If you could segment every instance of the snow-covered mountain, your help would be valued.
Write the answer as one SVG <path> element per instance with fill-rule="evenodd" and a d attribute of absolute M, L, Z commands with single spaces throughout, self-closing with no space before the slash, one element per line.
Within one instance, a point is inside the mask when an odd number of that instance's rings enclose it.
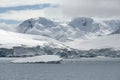
<path fill-rule="evenodd" d="M 26 20 L 27 21 L 22 22 L 19 26 L 12 28 L 9 26 L 5 27 L 4 25 L 2 26 L 0 26 L 0 56 L 13 56 L 30 56 L 44 54 L 56 54 L 61 56 L 62 57 L 87 57 L 92 57 L 104 55 L 105 56 L 116 57 L 120 56 L 120 44 L 119 46 L 120 40 L 120 19 L 100 19 L 96 18 L 80 17 L 72 19 L 71 21 L 61 22 L 54 20 L 47 19 L 42 17 L 34 19 L 34 18 Z M 10 32 L 10 31 L 14 31 L 15 32 Z"/>
<path fill-rule="evenodd" d="M 52 20 L 46 18 L 40 17 L 41 18 L 33 19 L 35 18 L 29 19 L 27 20 L 22 23 L 18 26 L 18 32 L 23 33 L 30 34 L 41 35 L 49 37 L 63 42 L 66 41 L 70 41 L 76 39 L 87 39 L 105 35 L 115 34 L 119 34 L 120 32 L 120 19 L 103 19 L 93 18 L 83 17 L 79 17 L 75 18 L 70 21 L 67 21 L 63 23 Z"/>

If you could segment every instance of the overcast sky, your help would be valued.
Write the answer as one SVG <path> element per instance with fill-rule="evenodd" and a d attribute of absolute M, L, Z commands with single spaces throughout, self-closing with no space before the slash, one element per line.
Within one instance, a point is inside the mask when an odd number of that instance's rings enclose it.
<path fill-rule="evenodd" d="M 120 0 L 0 0 L 0 23 L 8 23 L 6 24 L 17 23 L 23 21 L 30 18 L 41 17 L 58 18 L 62 19 L 63 18 L 70 18 L 80 16 L 100 17 L 119 17 L 120 15 Z"/>

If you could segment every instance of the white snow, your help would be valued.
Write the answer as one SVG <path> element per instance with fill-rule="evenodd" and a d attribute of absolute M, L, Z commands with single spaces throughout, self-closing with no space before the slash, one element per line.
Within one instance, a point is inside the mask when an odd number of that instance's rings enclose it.
<path fill-rule="evenodd" d="M 82 40 L 82 41 L 78 39 L 75 40 L 70 42 L 67 42 L 64 44 L 68 45 L 73 48 L 81 50 L 97 49 L 107 48 L 120 49 L 120 34 L 113 34 L 115 35 L 103 36 L 101 37 L 88 40 Z"/>
<path fill-rule="evenodd" d="M 40 36 L 32 35 L 24 34 L 13 32 L 8 31 L 0 30 L 0 48 L 11 48 L 15 46 L 23 46 L 23 45 L 31 47 L 34 46 L 43 46 L 43 47 L 47 45 L 51 47 L 64 48 L 66 47 L 61 43 L 60 42 L 50 38 L 42 36 L 38 35 Z"/>
<path fill-rule="evenodd" d="M 57 62 L 62 60 L 63 59 L 56 55 L 40 55 L 42 56 L 29 57 L 17 59 L 12 61 L 14 63 L 32 63 L 43 62 L 47 63 L 48 62 Z"/>

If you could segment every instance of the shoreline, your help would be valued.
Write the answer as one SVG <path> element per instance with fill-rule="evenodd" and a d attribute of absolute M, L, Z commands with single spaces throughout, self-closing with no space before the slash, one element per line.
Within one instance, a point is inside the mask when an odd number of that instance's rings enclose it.
<path fill-rule="evenodd" d="M 64 59 L 60 62 L 62 63 L 71 62 L 89 62 L 100 61 L 98 62 L 103 61 L 119 61 L 120 63 L 120 58 L 110 58 L 106 57 L 102 58 L 101 56 L 101 58 L 97 57 L 95 58 L 78 58 L 74 59 L 76 58 L 72 59 Z M 11 58 L 13 57 L 8 58 L 4 57 L 0 57 L 0 63 L 12 63 L 10 62 L 17 59 L 21 59 L 17 57 L 18 58 Z"/>

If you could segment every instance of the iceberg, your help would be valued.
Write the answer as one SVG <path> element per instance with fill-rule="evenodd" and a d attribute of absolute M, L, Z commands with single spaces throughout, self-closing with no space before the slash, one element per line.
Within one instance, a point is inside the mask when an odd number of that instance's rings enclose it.
<path fill-rule="evenodd" d="M 12 61 L 12 63 L 56 63 L 56 64 L 61 62 L 62 60 L 63 59 L 56 55 L 39 55 L 41 56 L 28 57 L 24 58 L 20 58 Z"/>

